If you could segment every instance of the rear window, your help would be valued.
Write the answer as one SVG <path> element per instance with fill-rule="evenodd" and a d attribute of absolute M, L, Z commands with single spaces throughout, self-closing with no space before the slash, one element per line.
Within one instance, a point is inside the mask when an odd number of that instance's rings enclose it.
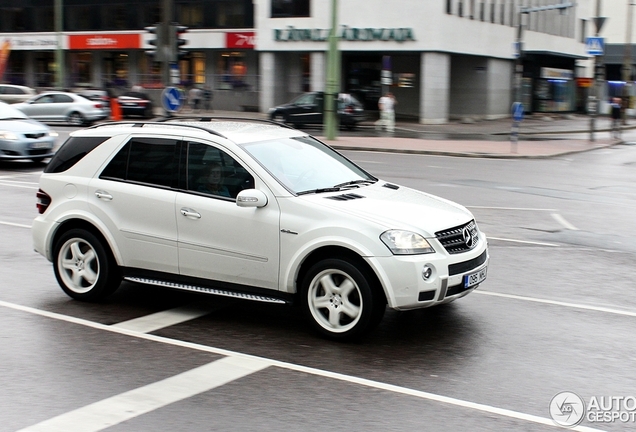
<path fill-rule="evenodd" d="M 109 139 L 109 137 L 69 137 L 65 143 L 60 148 L 53 157 L 44 170 L 45 173 L 56 173 L 63 172 L 69 169 L 73 166 L 85 156 L 102 143 Z"/>

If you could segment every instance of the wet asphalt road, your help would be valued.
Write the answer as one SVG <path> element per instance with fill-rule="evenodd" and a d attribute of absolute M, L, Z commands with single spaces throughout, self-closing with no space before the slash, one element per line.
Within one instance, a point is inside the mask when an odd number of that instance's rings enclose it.
<path fill-rule="evenodd" d="M 355 152 L 346 155 L 383 179 L 430 192 L 466 204 L 490 239 L 491 262 L 487 279 L 476 292 L 447 306 L 404 313 L 388 311 L 380 327 L 360 344 L 333 343 L 313 336 L 294 308 L 188 294 L 126 283 L 103 304 L 85 304 L 67 298 L 57 286 L 50 263 L 32 251 L 29 227 L 35 212 L 35 195 L 40 167 L 29 163 L 0 163 L 0 223 L 2 276 L 0 280 L 0 431 L 33 430 L 69 430 L 150 431 L 324 430 L 539 431 L 556 429 L 549 412 L 551 398 L 563 391 L 575 392 L 587 402 L 592 397 L 636 397 L 633 361 L 636 355 L 633 339 L 636 316 L 636 297 L 634 293 L 636 236 L 632 227 L 636 205 L 636 146 L 626 145 L 552 160 L 492 160 Z M 130 322 L 139 318 L 144 322 L 174 309 L 199 318 L 139 331 Z M 634 430 L 636 422 L 592 423 L 585 419 L 582 426 L 599 430 Z"/>

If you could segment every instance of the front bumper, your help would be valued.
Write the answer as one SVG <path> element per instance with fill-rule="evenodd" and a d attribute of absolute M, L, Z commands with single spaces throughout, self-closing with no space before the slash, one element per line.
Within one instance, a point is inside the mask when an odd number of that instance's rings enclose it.
<path fill-rule="evenodd" d="M 479 283 L 466 287 L 465 282 L 466 277 L 480 271 L 487 269 L 489 262 L 489 255 L 485 236 L 479 246 L 468 252 L 453 255 L 437 254 L 402 256 L 378 257 L 368 258 L 368 262 L 376 271 L 385 290 L 389 307 L 399 310 L 406 310 L 424 308 L 450 302 L 466 295 L 478 287 Z M 425 268 L 431 268 L 431 275 L 426 280 L 422 275 Z"/>

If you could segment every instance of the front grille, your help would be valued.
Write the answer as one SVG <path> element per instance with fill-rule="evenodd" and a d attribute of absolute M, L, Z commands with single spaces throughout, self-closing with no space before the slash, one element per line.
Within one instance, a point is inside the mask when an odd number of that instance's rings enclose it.
<path fill-rule="evenodd" d="M 32 139 L 38 139 L 46 135 L 46 133 L 28 133 L 24 135 L 26 136 L 25 137 Z"/>
<path fill-rule="evenodd" d="M 462 262 L 449 265 L 449 276 L 451 276 L 467 272 L 480 266 L 486 262 L 487 256 L 487 251 L 484 251 L 481 255 L 477 257 L 467 261 Z"/>
<path fill-rule="evenodd" d="M 46 154 L 51 152 L 51 149 L 47 149 L 46 148 L 42 149 L 32 149 L 28 150 L 28 154 L 31 155 L 41 155 Z"/>
<path fill-rule="evenodd" d="M 455 254 L 465 252 L 474 248 L 479 242 L 476 223 L 473 220 L 466 224 L 451 228 L 447 230 L 436 232 L 435 235 L 438 240 L 444 247 L 449 254 Z"/>

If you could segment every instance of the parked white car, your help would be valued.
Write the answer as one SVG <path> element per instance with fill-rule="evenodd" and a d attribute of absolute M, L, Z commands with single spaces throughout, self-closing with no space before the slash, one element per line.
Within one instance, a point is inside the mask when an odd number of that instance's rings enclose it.
<path fill-rule="evenodd" d="M 456 203 L 376 178 L 321 142 L 303 132 L 282 126 L 253 121 L 212 121 L 206 122 L 126 122 L 99 125 L 72 133 L 42 174 L 37 195 L 39 214 L 34 220 L 32 230 L 35 250 L 51 261 L 60 286 L 69 296 L 81 300 L 97 300 L 115 291 L 122 279 L 163 287 L 277 303 L 299 303 L 313 327 L 324 336 L 340 339 L 359 337 L 380 321 L 387 306 L 401 311 L 449 303 L 471 292 L 485 279 L 489 258 L 486 239 L 469 211 Z"/>
<path fill-rule="evenodd" d="M 65 92 L 46 92 L 38 95 L 22 103 L 17 103 L 12 106 L 23 112 L 31 118 L 44 122 L 64 122 L 75 126 L 88 125 L 96 121 L 108 118 L 108 112 L 103 102 L 90 100 L 85 97 L 73 93 Z"/>

